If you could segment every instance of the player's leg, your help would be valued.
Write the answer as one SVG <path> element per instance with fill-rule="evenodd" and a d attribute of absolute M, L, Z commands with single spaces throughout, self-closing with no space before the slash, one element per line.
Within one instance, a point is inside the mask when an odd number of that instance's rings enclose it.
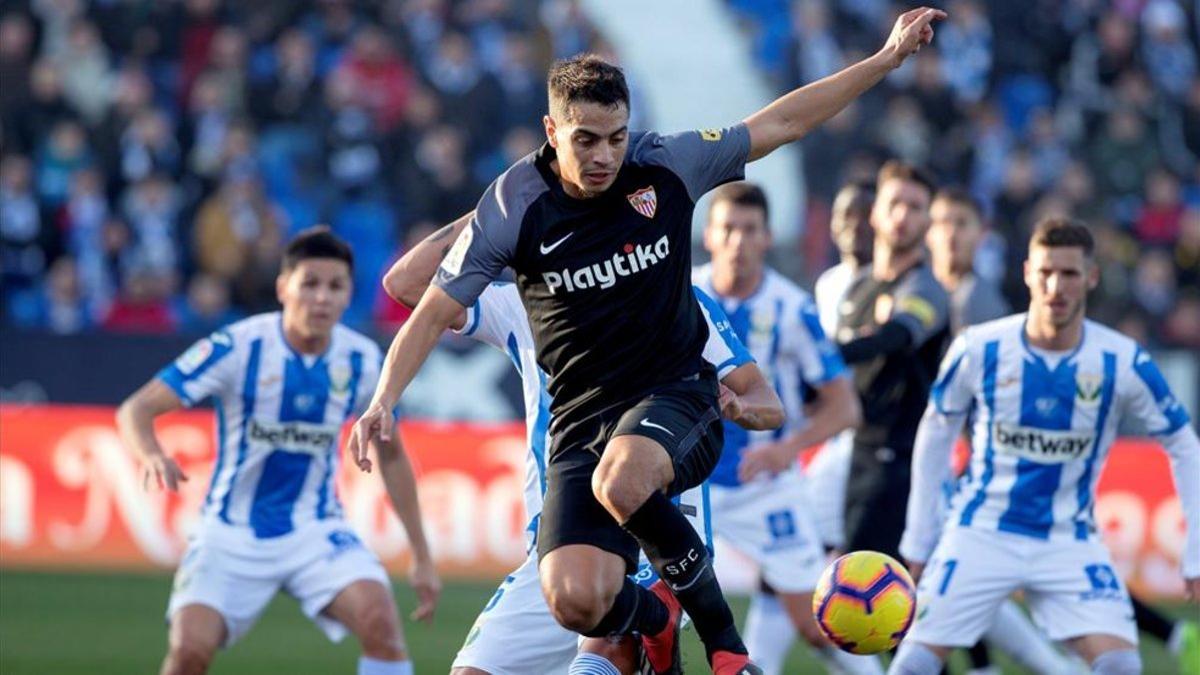
<path fill-rule="evenodd" d="M 1041 675 L 1054 675 L 1071 671 L 1073 667 L 1069 658 L 1058 651 L 1046 636 L 1034 626 L 1026 615 L 1010 598 L 1001 605 L 985 635 L 987 643 L 1005 653 L 1019 665 L 1031 672 Z"/>
<path fill-rule="evenodd" d="M 764 581 L 751 598 L 744 630 L 745 643 L 755 662 L 763 671 L 765 675 L 777 675 L 783 672 L 783 667 L 786 656 L 797 635 L 796 629 L 789 614 L 772 589 L 767 588 Z"/>
<path fill-rule="evenodd" d="M 374 580 L 357 580 L 344 587 L 325 608 L 322 613 L 346 627 L 359 641 L 363 658 L 360 662 L 360 675 L 380 675 L 404 672 L 393 665 L 409 660 L 395 603 L 389 586 Z"/>
<path fill-rule="evenodd" d="M 721 448 L 722 428 L 716 407 L 715 384 L 704 378 L 657 391 L 625 412 L 618 421 L 594 475 L 593 488 L 597 499 L 636 539 L 649 560 L 691 618 L 714 667 L 733 672 L 745 664 L 746 651 L 716 577 L 705 544 L 666 494 L 677 494 L 702 482 L 712 472 Z"/>
<path fill-rule="evenodd" d="M 1025 592 L 1034 618 L 1052 640 L 1061 641 L 1090 664 L 1093 672 L 1108 675 L 1134 675 L 1141 672 L 1141 663 L 1137 648 L 1137 630 L 1128 593 L 1112 565 L 1110 554 L 1101 543 L 1094 541 L 1070 541 L 1066 542 L 1042 542 L 1037 555 L 1030 555 L 1031 581 Z"/>
<path fill-rule="evenodd" d="M 162 668 L 163 673 L 204 673 L 218 648 L 228 648 L 251 628 L 279 588 L 277 561 L 225 544 L 219 531 L 206 530 L 201 532 L 190 544 L 176 573 L 166 615 L 170 627 L 168 649 Z"/>
<path fill-rule="evenodd" d="M 602 638 L 587 638 L 581 641 L 578 655 L 572 663 L 567 675 L 629 675 L 636 673 L 639 663 L 639 642 L 631 635 L 615 635 Z"/>
<path fill-rule="evenodd" d="M 851 458 L 851 475 L 847 483 L 844 525 L 846 529 L 844 547 L 845 551 L 870 550 L 881 552 L 899 560 L 899 541 L 904 529 L 911 470 L 909 460 L 890 449 L 855 445 Z"/>
<path fill-rule="evenodd" d="M 934 675 L 940 671 L 947 655 L 955 648 L 966 648 L 976 643 L 990 625 L 996 610 L 1021 583 L 1024 566 L 1023 537 L 1002 532 L 984 532 L 969 528 L 951 527 L 945 530 L 918 583 L 918 613 L 914 624 L 888 668 L 888 674 L 919 675 Z"/>
<path fill-rule="evenodd" d="M 667 627 L 671 619 L 669 609 L 657 596 L 629 580 L 625 575 L 637 569 L 637 543 L 616 522 L 593 495 L 590 484 L 599 458 L 589 449 L 602 429 L 598 422 L 565 431 L 556 437 L 547 470 L 547 487 L 538 533 L 539 575 L 544 596 L 554 618 L 563 627 L 586 636 L 600 637 L 636 631 L 654 635 Z"/>
<path fill-rule="evenodd" d="M 554 675 L 566 673 L 577 651 L 578 636 L 559 625 L 552 616 L 543 595 L 538 575 L 538 561 L 536 552 L 531 552 L 524 563 L 507 577 L 484 607 L 468 634 L 452 665 L 452 675 L 477 675 L 491 673 L 543 673 Z"/>
<path fill-rule="evenodd" d="M 162 675 L 194 675 L 206 672 L 216 652 L 225 642 L 228 633 L 222 615 L 213 608 L 199 604 L 189 604 L 176 611 L 170 621 L 168 651 L 160 670 Z"/>
<path fill-rule="evenodd" d="M 407 675 L 411 669 L 389 577 L 376 556 L 367 549 L 344 521 L 335 518 L 312 523 L 294 534 L 299 542 L 292 574 L 285 580 L 284 589 L 297 600 L 303 612 L 333 641 L 338 642 L 349 632 L 356 637 L 362 650 L 358 668 L 359 675 Z"/>

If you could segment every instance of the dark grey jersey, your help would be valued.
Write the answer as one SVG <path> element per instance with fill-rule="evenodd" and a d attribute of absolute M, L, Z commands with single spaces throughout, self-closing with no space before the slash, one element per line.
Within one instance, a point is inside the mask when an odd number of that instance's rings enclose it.
<path fill-rule="evenodd" d="M 434 282 L 462 305 L 471 306 L 488 283 L 511 266 L 532 327 L 540 365 L 547 375 L 554 417 L 585 414 L 628 399 L 657 385 L 696 373 L 706 367 L 701 357 L 708 330 L 691 289 L 691 223 L 696 200 L 713 187 L 742 177 L 750 145 L 747 127 L 739 125 L 724 130 L 694 131 L 666 136 L 650 133 L 631 133 L 626 159 L 612 187 L 595 198 L 580 200 L 567 195 L 552 168 L 555 151 L 548 144 L 511 167 L 487 189 L 472 219 L 442 263 Z"/>
<path fill-rule="evenodd" d="M 972 274 L 967 274 L 950 295 L 950 316 L 951 338 L 956 337 L 965 328 L 1003 317 L 1011 313 L 1010 307 L 996 286 L 985 281 Z"/>

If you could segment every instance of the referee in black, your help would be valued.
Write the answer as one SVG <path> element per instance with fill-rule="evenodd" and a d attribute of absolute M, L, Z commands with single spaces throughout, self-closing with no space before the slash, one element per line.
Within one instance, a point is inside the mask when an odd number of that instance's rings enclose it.
<path fill-rule="evenodd" d="M 935 184 L 922 169 L 893 160 L 886 163 L 878 173 L 876 198 L 871 211 L 871 225 L 875 233 L 872 264 L 850 286 L 839 310 L 837 337 L 844 361 L 852 367 L 855 384 L 862 401 L 864 424 L 855 432 L 845 504 L 845 550 L 877 550 L 900 560 L 898 545 L 903 531 L 911 474 L 911 454 L 918 425 L 949 336 L 949 298 L 926 262 L 925 237 L 930 224 L 930 207 Z"/>
<path fill-rule="evenodd" d="M 720 454 L 722 413 L 745 426 L 768 425 L 758 414 L 778 403 L 743 401 L 718 390 L 714 369 L 700 358 L 708 331 L 690 285 L 691 222 L 696 199 L 719 184 L 743 178 L 744 165 L 796 140 L 840 110 L 933 38 L 931 22 L 945 16 L 938 10 L 923 8 L 902 14 L 880 52 L 828 78 L 785 95 L 742 122 L 726 128 L 667 135 L 629 131 L 629 93 L 620 70 L 591 55 L 556 63 L 548 76 L 549 114 L 543 119 L 548 143 L 511 167 L 488 187 L 471 221 L 447 255 L 433 284 L 391 345 L 373 402 L 351 433 L 350 448 L 365 469 L 367 440 L 392 435 L 392 409 L 443 331 L 507 267 L 513 268 L 552 398 L 546 497 L 538 532 L 539 571 L 547 603 L 561 625 L 587 636 L 638 633 L 655 672 L 677 672 L 680 605 L 690 614 L 716 674 L 755 673 L 716 580 L 704 543 L 668 498 L 705 480 Z M 645 591 L 626 577 L 635 567 L 640 546 L 665 582 Z"/>

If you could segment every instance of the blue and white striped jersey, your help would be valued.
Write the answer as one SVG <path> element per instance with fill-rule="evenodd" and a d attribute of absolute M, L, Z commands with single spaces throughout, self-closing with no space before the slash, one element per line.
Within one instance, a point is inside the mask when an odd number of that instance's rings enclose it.
<path fill-rule="evenodd" d="M 468 309 L 462 334 L 499 348 L 508 355 L 521 375 L 526 415 L 526 429 L 529 452 L 527 459 L 523 494 L 531 539 L 536 531 L 537 521 L 542 509 L 545 487 L 546 452 L 549 447 L 550 397 L 546 390 L 546 376 L 537 363 L 535 346 L 527 315 L 516 286 L 508 282 L 492 282 Z M 720 307 L 698 289 L 693 289 L 708 324 L 709 336 L 703 351 L 703 358 L 716 366 L 720 378 L 739 366 L 754 360 L 738 340 Z M 702 519 L 707 522 L 707 512 Z"/>
<path fill-rule="evenodd" d="M 320 355 L 302 355 L 293 350 L 283 336 L 281 312 L 272 312 L 243 319 L 199 341 L 157 375 L 189 407 L 213 397 L 217 423 L 217 460 L 202 510 L 203 520 L 250 528 L 257 538 L 277 537 L 289 533 L 307 521 L 341 515 L 342 508 L 335 493 L 334 482 L 339 461 L 339 435 L 344 422 L 360 413 L 372 397 L 382 362 L 381 351 L 374 341 L 344 326 L 336 325 L 327 351 Z"/>
<path fill-rule="evenodd" d="M 785 426 L 773 431 L 748 431 L 726 420 L 724 448 L 718 464 L 710 478 L 715 485 L 739 486 L 737 470 L 743 452 L 747 447 L 782 438 L 798 431 L 806 425 L 803 409 L 805 389 L 818 387 L 845 373 L 846 368 L 835 345 L 827 338 L 821 326 L 817 309 L 808 293 L 778 273 L 768 268 L 757 291 L 747 299 L 722 298 L 712 289 L 712 265 L 704 265 L 693 269 L 693 282 L 706 293 L 719 300 L 733 328 L 781 399 L 786 415 Z"/>
<path fill-rule="evenodd" d="M 931 435 L 927 428 L 931 416 L 957 420 L 955 430 L 970 413 L 973 452 L 967 473 L 960 479 L 951 507 L 950 525 L 1003 531 L 1048 540 L 1087 540 L 1096 534 L 1093 512 L 1095 492 L 1103 464 L 1119 428 L 1130 428 L 1158 438 L 1171 454 L 1177 485 L 1189 524 L 1189 546 L 1195 550 L 1200 471 L 1200 451 L 1183 406 L 1175 399 L 1151 357 L 1136 342 L 1100 324 L 1086 320 L 1080 345 L 1070 353 L 1050 353 L 1030 347 L 1026 337 L 1024 313 L 971 327 L 955 340 L 943 361 L 918 438 L 916 464 L 928 453 Z M 908 513 L 922 522 L 909 524 L 908 539 L 919 548 L 931 548 L 928 520 L 914 503 Z M 925 500 L 916 483 L 937 469 L 914 465 L 914 499 Z M 936 444 L 950 446 L 957 431 L 948 431 Z M 1187 555 L 1200 557 L 1200 548 Z"/>

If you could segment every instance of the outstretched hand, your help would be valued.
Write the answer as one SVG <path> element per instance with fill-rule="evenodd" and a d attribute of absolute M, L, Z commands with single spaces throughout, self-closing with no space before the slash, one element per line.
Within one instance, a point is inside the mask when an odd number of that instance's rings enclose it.
<path fill-rule="evenodd" d="M 389 441 L 392 437 L 395 420 L 392 411 L 378 402 L 373 402 L 352 428 L 347 447 L 355 464 L 364 472 L 371 473 L 372 465 L 368 455 L 371 440 Z"/>
<path fill-rule="evenodd" d="M 908 57 L 918 52 L 922 46 L 930 44 L 934 36 L 933 22 L 948 17 L 945 12 L 934 8 L 922 7 L 903 13 L 897 20 L 882 50 L 888 57 L 893 68 L 899 67 Z"/>

